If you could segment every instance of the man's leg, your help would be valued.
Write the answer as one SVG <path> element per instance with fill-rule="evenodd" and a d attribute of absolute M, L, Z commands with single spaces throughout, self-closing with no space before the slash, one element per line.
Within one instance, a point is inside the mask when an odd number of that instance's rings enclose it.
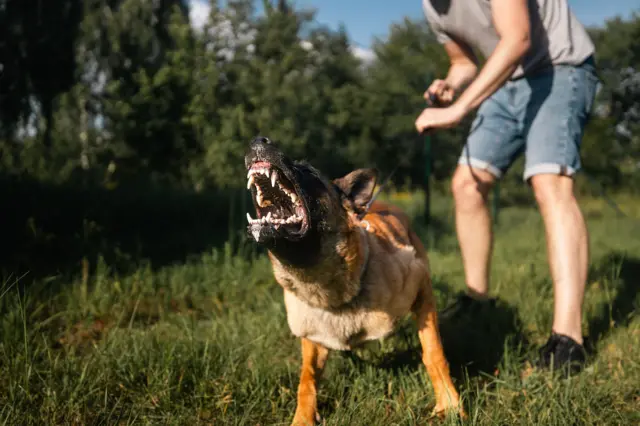
<path fill-rule="evenodd" d="M 455 304 L 445 310 L 443 318 L 451 317 L 459 312 L 466 313 L 475 301 L 488 299 L 490 264 L 493 244 L 492 223 L 487 201 L 489 192 L 494 182 L 506 171 L 521 152 L 524 146 L 524 141 L 520 136 L 520 130 L 516 117 L 511 109 L 511 96 L 506 88 L 501 88 L 482 104 L 471 127 L 468 138 L 452 180 L 452 191 L 455 204 L 456 231 L 460 247 L 465 274 L 466 292 Z"/>
<path fill-rule="evenodd" d="M 492 174 L 484 170 L 478 170 L 466 165 L 459 165 L 452 179 L 452 188 L 455 204 L 455 218 L 456 230 L 461 252 L 468 295 L 476 299 L 486 299 L 488 295 L 490 264 L 493 244 L 492 225 L 491 217 L 487 203 L 488 193 L 495 180 Z"/>
<path fill-rule="evenodd" d="M 580 145 L 585 126 L 592 108 L 598 81 L 592 64 L 587 63 L 577 67 L 560 66 L 528 79 L 530 90 L 525 117 L 523 122 L 526 135 L 526 159 L 524 179 L 531 183 L 544 222 L 549 263 L 554 291 L 554 310 L 553 325 L 549 339 L 540 352 L 540 366 L 567 367 L 574 371 L 580 370 L 586 359 L 583 343 L 581 323 L 583 298 L 586 284 L 588 264 L 588 235 L 585 222 L 574 194 L 573 176 L 580 167 Z"/>
<path fill-rule="evenodd" d="M 554 303 L 553 332 L 571 337 L 579 344 L 583 343 L 581 323 L 582 315 L 582 304 L 587 276 L 588 260 L 588 235 L 586 225 L 573 191 L 573 181 L 571 177 L 549 174 L 540 174 L 532 177 L 531 182 L 544 222 L 546 234 L 548 256 L 551 274 L 554 285 Z"/>

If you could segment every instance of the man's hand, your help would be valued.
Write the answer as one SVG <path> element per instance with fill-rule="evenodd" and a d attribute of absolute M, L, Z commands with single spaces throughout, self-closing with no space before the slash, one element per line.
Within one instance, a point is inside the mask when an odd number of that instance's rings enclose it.
<path fill-rule="evenodd" d="M 446 108 L 425 108 L 415 122 L 415 127 L 419 133 L 433 129 L 444 128 L 449 128 L 454 126 L 460 122 L 464 116 L 464 110 L 454 105 Z"/>
<path fill-rule="evenodd" d="M 427 102 L 431 102 L 434 97 L 439 105 L 448 105 L 452 103 L 455 96 L 455 89 L 445 80 L 438 79 L 433 82 L 424 94 L 424 98 Z"/>

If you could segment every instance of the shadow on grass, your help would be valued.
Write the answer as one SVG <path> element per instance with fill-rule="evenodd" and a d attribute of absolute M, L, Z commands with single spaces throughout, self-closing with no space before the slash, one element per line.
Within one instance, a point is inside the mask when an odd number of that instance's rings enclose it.
<path fill-rule="evenodd" d="M 587 348 L 591 353 L 595 353 L 597 344 L 616 328 L 628 326 L 632 318 L 640 307 L 639 297 L 640 293 L 640 259 L 633 257 L 621 252 L 612 252 L 591 269 L 589 282 L 609 283 L 605 291 L 610 294 L 615 292 L 613 299 L 603 301 L 596 310 L 597 314 L 588 320 L 589 334 L 586 344 Z"/>
<path fill-rule="evenodd" d="M 463 314 L 456 318 L 443 318 L 440 322 L 440 330 L 446 356 L 451 366 L 452 376 L 462 380 L 467 376 L 471 378 L 478 376 L 482 373 L 492 375 L 496 373 L 505 353 L 522 352 L 528 348 L 529 343 L 525 336 L 524 326 L 515 308 L 505 301 L 498 299 L 494 305 L 488 305 L 469 315 Z"/>
<path fill-rule="evenodd" d="M 506 352 L 525 353 L 529 345 L 524 332 L 524 327 L 514 307 L 502 300 L 497 300 L 494 306 L 487 306 L 472 315 L 449 319 L 440 319 L 439 327 L 445 355 L 450 365 L 452 377 L 461 381 L 467 378 L 473 378 L 483 374 L 493 375 L 498 368 Z M 372 364 L 379 368 L 398 374 L 409 369 L 421 368 L 421 348 L 417 333 L 417 324 L 409 317 L 400 326 L 390 341 L 374 352 L 368 350 L 347 352 L 342 355 L 349 359 L 355 368 L 361 370 Z M 434 286 L 437 291 L 449 293 L 448 300 L 452 300 L 450 288 L 441 283 Z"/>

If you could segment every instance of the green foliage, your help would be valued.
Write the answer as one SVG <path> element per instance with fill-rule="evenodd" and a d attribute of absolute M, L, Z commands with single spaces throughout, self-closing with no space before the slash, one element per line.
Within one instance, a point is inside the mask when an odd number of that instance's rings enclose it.
<path fill-rule="evenodd" d="M 112 180 L 148 178 L 199 190 L 206 188 L 239 188 L 243 187 L 242 159 L 247 142 L 259 133 L 279 141 L 295 157 L 308 159 L 333 178 L 357 167 L 377 167 L 384 177 L 396 167 L 395 185 L 422 186 L 426 167 L 425 139 L 416 134 L 412 123 L 425 105 L 422 95 L 431 80 L 446 75 L 449 60 L 423 20 L 406 19 L 391 26 L 387 40 L 373 40 L 374 61 L 362 62 L 353 53 L 345 28 L 331 30 L 315 22 L 315 11 L 299 9 L 287 1 L 263 1 L 264 14 L 257 15 L 253 0 L 214 2 L 203 29 L 190 26 L 186 1 L 102 0 L 50 2 L 56 19 L 35 22 L 15 0 L 0 12 L 7 41 L 0 45 L 0 60 L 5 74 L 18 76 L 3 90 L 2 129 L 6 130 L 0 144 L 2 170 L 60 182 L 88 175 L 110 174 Z M 599 64 L 604 83 L 591 124 L 585 137 L 585 170 L 605 186 L 630 187 L 640 156 L 638 136 L 638 34 L 640 23 L 637 14 L 628 20 L 612 19 L 602 27 L 590 29 L 597 46 Z M 432 135 L 432 174 L 437 184 L 449 180 L 473 116 L 455 128 Z M 63 58 L 50 64 L 29 60 L 35 58 Z M 521 185 L 519 179 L 506 179 L 505 186 Z"/>
<path fill-rule="evenodd" d="M 52 117 L 54 112 L 56 96 L 70 89 L 74 82 L 76 67 L 75 43 L 84 11 L 82 1 L 72 0 L 64 0 L 43 2 L 36 0 L 4 0 L 0 6 L 0 74 L 0 137 L 11 137 L 20 123 L 28 123 L 31 114 L 39 114 L 44 122 L 43 142 L 47 148 L 51 146 Z M 39 103 L 38 108 L 34 108 L 35 102 Z"/>
<path fill-rule="evenodd" d="M 600 156 L 610 156 L 610 168 L 616 168 L 617 172 L 625 175 L 628 186 L 637 187 L 637 179 L 640 154 L 640 13 L 634 12 L 628 21 L 618 17 L 608 20 L 602 28 L 590 30 L 598 49 L 597 57 L 603 85 L 599 98 L 600 102 L 599 116 L 603 119 L 600 124 L 592 127 L 594 137 L 600 138 Z M 609 125 L 611 130 L 604 127 Z"/>

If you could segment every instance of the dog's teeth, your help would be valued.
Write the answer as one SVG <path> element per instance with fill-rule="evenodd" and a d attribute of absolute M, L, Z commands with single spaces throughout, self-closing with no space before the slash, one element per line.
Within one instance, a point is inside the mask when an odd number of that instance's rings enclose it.
<path fill-rule="evenodd" d="M 247 218 L 247 220 L 250 224 L 253 221 L 251 215 L 250 217 L 250 213 L 247 212 L 246 216 Z"/>
<path fill-rule="evenodd" d="M 275 170 L 273 170 L 271 174 L 271 181 L 272 187 L 275 187 L 277 179 L 277 171 Z"/>
<path fill-rule="evenodd" d="M 247 179 L 249 179 L 249 178 L 253 173 L 253 169 L 249 169 L 247 175 Z"/>
<path fill-rule="evenodd" d="M 296 203 L 298 198 L 297 199 L 297 195 L 295 194 L 290 194 L 290 197 L 293 203 Z"/>
<path fill-rule="evenodd" d="M 254 184 L 254 180 L 255 180 L 253 175 L 252 174 L 249 178 L 247 185 L 247 189 L 250 189 L 252 184 Z"/>
<path fill-rule="evenodd" d="M 270 212 L 269 211 L 265 219 L 268 222 L 272 221 L 271 220 L 272 213 Z"/>
<path fill-rule="evenodd" d="M 263 196 L 261 191 L 259 191 L 258 193 L 257 191 L 256 198 L 257 203 L 261 208 L 263 205 Z"/>

